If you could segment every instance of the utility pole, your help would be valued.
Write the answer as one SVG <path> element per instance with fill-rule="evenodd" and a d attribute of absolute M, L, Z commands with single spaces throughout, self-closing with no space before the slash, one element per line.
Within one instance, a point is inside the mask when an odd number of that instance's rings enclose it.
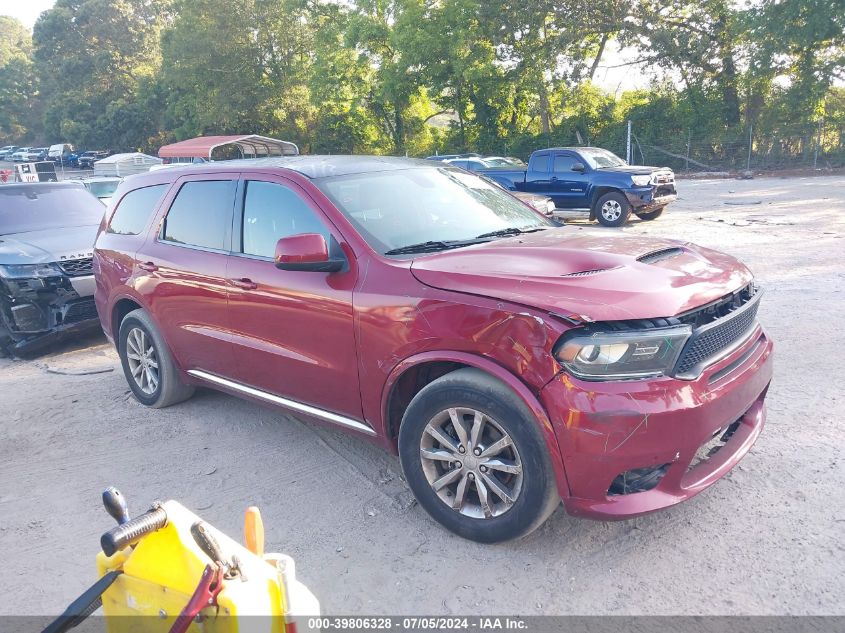
<path fill-rule="evenodd" d="M 630 118 L 627 123 L 627 132 L 626 155 L 626 160 L 630 165 L 631 161 L 631 156 L 632 148 L 631 143 L 632 127 L 632 123 Z"/>
<path fill-rule="evenodd" d="M 688 139 L 686 151 L 685 171 L 689 172 L 689 160 L 691 145 L 691 128 L 688 131 Z"/>
<path fill-rule="evenodd" d="M 747 164 L 746 171 L 750 171 L 750 164 L 752 148 L 752 139 L 753 125 L 749 125 L 749 136 L 748 145 Z"/>

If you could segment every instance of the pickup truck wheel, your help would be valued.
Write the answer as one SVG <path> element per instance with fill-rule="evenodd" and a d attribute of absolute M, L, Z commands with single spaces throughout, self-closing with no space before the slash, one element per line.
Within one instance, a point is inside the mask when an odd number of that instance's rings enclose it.
<path fill-rule="evenodd" d="M 195 388 L 182 382 L 171 354 L 158 330 L 147 313 L 141 308 L 128 313 L 120 325 L 118 337 L 118 350 L 126 379 L 136 399 L 144 405 L 154 408 L 163 408 L 185 400 L 192 396 Z"/>
<path fill-rule="evenodd" d="M 452 372 L 428 384 L 412 400 L 403 417 L 399 435 L 400 460 L 406 480 L 421 506 L 437 521 L 451 531 L 467 539 L 487 543 L 498 542 L 525 536 L 541 525 L 560 503 L 545 442 L 537 429 L 536 421 L 520 399 L 500 381 L 472 367 Z"/>
<path fill-rule="evenodd" d="M 637 217 L 644 221 L 648 221 L 653 220 L 659 217 L 663 212 L 666 206 L 662 206 L 649 212 L 635 213 Z"/>
<path fill-rule="evenodd" d="M 616 192 L 609 192 L 600 197 L 596 203 L 596 209 L 595 216 L 599 223 L 608 227 L 617 227 L 623 225 L 627 220 L 631 212 L 631 205 L 623 194 Z"/>

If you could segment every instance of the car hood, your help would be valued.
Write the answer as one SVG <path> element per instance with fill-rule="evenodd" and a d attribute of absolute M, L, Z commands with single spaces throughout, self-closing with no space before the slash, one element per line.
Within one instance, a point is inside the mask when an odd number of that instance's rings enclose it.
<path fill-rule="evenodd" d="M 5 235 L 0 235 L 0 264 L 35 264 L 89 257 L 93 255 L 93 245 L 99 225 L 69 227 Z"/>
<path fill-rule="evenodd" d="M 593 321 L 657 318 L 675 316 L 718 299 L 747 285 L 753 278 L 749 270 L 733 257 L 688 243 L 648 238 L 600 235 L 560 228 L 486 243 L 418 258 L 412 262 L 411 271 L 420 282 L 436 288 L 490 297 L 534 307 L 569 318 Z"/>
<path fill-rule="evenodd" d="M 610 167 L 606 167 L 598 169 L 595 171 L 606 173 L 622 173 L 635 175 L 644 174 L 650 174 L 657 171 L 672 171 L 667 167 L 644 166 L 640 165 L 627 165 L 629 166 Z"/>

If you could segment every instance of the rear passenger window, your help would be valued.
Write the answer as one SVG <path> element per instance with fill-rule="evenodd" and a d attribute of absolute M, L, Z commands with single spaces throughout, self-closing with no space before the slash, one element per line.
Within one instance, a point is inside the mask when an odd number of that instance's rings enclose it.
<path fill-rule="evenodd" d="M 535 157 L 531 166 L 532 170 L 542 172 L 548 172 L 549 164 L 549 154 L 544 154 Z"/>
<path fill-rule="evenodd" d="M 137 235 L 142 232 L 159 201 L 169 185 L 162 184 L 142 188 L 131 191 L 124 196 L 112 216 L 106 232 L 115 234 L 128 235 Z"/>
<path fill-rule="evenodd" d="M 183 184 L 171 206 L 165 220 L 161 235 L 163 240 L 188 245 L 221 250 L 226 249 L 226 236 L 231 225 L 236 182 L 230 180 L 193 181 Z"/>
<path fill-rule="evenodd" d="M 276 242 L 281 238 L 306 233 L 319 233 L 328 241 L 330 236 L 324 224 L 316 217 L 315 213 L 296 192 L 285 186 L 279 184 L 259 181 L 248 181 L 246 191 L 242 231 L 243 253 L 272 258 L 275 253 Z"/>

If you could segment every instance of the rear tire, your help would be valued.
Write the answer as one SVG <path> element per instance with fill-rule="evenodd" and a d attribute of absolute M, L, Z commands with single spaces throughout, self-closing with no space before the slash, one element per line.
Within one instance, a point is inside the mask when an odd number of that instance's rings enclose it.
<path fill-rule="evenodd" d="M 560 501 L 546 443 L 538 429 L 537 421 L 519 397 L 500 381 L 475 368 L 466 368 L 449 373 L 428 384 L 412 400 L 403 417 L 399 435 L 400 460 L 405 477 L 418 502 L 433 518 L 450 531 L 473 541 L 491 543 L 522 537 L 539 527 L 557 507 Z"/>
<path fill-rule="evenodd" d="M 182 382 L 171 353 L 148 313 L 142 309 L 136 309 L 125 316 L 120 325 L 118 337 L 118 350 L 125 377 L 136 399 L 143 404 L 152 408 L 164 408 L 188 399 L 194 394 L 194 388 Z"/>
<path fill-rule="evenodd" d="M 595 216 L 599 223 L 608 227 L 618 227 L 624 224 L 628 219 L 631 213 L 631 206 L 626 197 L 620 192 L 613 191 L 603 195 L 597 200 L 595 208 Z"/>
<path fill-rule="evenodd" d="M 666 206 L 662 206 L 649 212 L 635 213 L 637 217 L 644 221 L 650 221 L 655 219 L 659 217 L 663 212 Z"/>

